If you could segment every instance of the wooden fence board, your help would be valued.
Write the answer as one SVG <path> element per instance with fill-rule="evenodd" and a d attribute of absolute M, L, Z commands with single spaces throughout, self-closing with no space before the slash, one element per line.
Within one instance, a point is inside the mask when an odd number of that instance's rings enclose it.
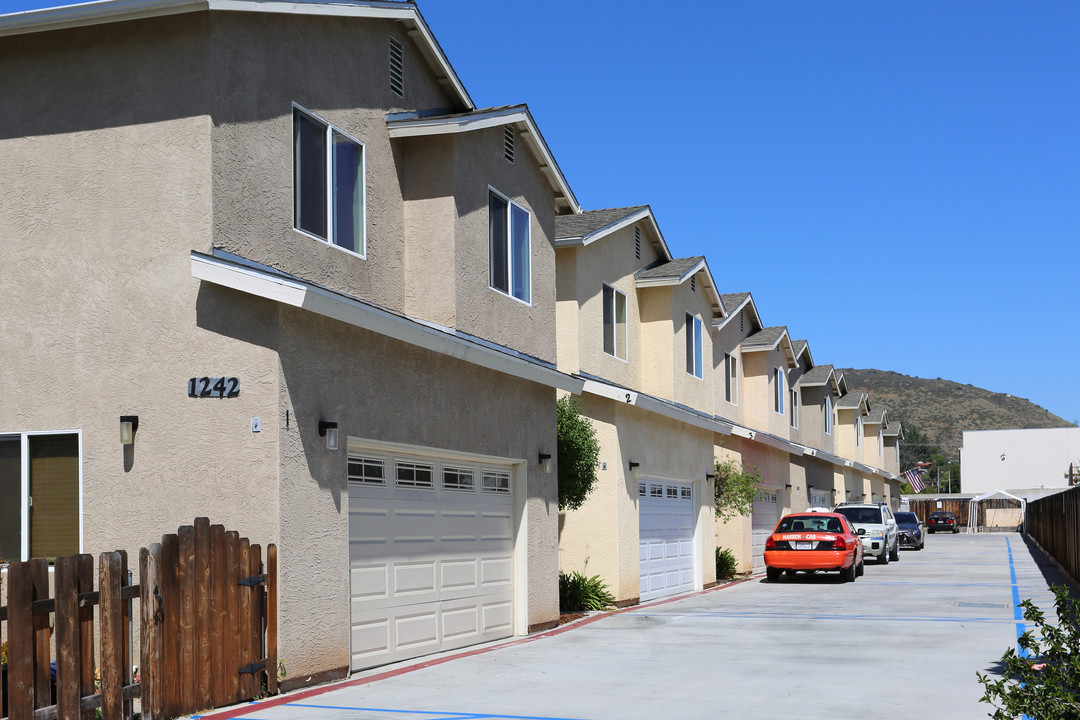
<path fill-rule="evenodd" d="M 124 637 L 125 622 L 121 592 L 123 579 L 121 554 L 117 552 L 101 554 L 99 561 L 99 606 L 101 646 L 102 720 L 120 720 L 123 712 L 122 689 L 124 685 L 125 673 L 124 648 L 126 644 Z"/>
<path fill-rule="evenodd" d="M 42 708 L 52 705 L 51 688 L 51 632 L 48 614 L 33 615 L 34 637 L 34 708 Z M 50 598 L 48 561 L 43 558 L 29 560 L 33 590 L 33 599 L 36 601 Z"/>
<path fill-rule="evenodd" d="M 233 618 L 237 617 L 239 609 L 239 587 L 236 583 L 237 570 L 240 560 L 240 549 L 239 534 L 235 531 L 227 531 L 226 536 L 226 576 L 225 580 L 226 600 L 226 612 Z M 236 702 L 239 695 L 239 680 L 238 671 L 240 664 L 238 649 L 239 634 L 234 622 L 230 627 L 226 627 L 224 639 L 227 647 L 226 652 L 227 663 L 225 669 L 227 685 L 226 695 L 228 702 Z"/>
<path fill-rule="evenodd" d="M 80 656 L 79 671 L 81 697 L 91 696 L 95 694 L 95 663 L 94 606 L 90 604 L 80 605 L 78 610 L 79 620 L 79 632 Z M 76 561 L 79 593 L 92 593 L 95 589 L 95 567 L 93 555 L 88 554 L 79 554 Z M 95 711 L 86 709 L 81 714 L 83 720 L 95 720 Z"/>
<path fill-rule="evenodd" d="M 270 694 L 278 694 L 278 627 L 277 623 L 278 611 L 277 546 L 271 543 L 267 549 L 266 625 L 266 648 L 268 679 L 268 687 Z"/>
<path fill-rule="evenodd" d="M 162 711 L 166 717 L 175 717 L 181 714 L 180 703 L 180 668 L 179 645 L 180 595 L 177 580 L 177 572 L 179 561 L 179 540 L 177 535 L 164 535 L 161 542 L 162 556 L 162 565 L 160 570 L 161 590 L 163 601 L 162 652 L 162 674 L 159 680 L 163 688 Z"/>
<path fill-rule="evenodd" d="M 78 635 L 79 625 L 79 609 L 78 596 L 79 590 L 77 557 L 57 558 L 54 566 L 57 661 L 56 686 L 57 702 L 57 716 L 59 720 L 78 720 L 80 716 L 80 705 L 82 696 L 80 671 L 81 665 L 80 654 L 81 646 Z"/>
<path fill-rule="evenodd" d="M 29 563 L 10 563 L 8 571 L 8 634 L 9 650 L 13 655 L 9 658 L 8 675 L 8 697 L 9 719 L 14 720 L 32 720 L 34 707 L 34 651 L 15 652 L 17 648 L 34 648 L 34 623 L 31 608 L 33 588 Z"/>
<path fill-rule="evenodd" d="M 264 597 L 265 583 L 251 587 L 251 606 L 249 616 L 248 638 L 249 638 L 248 654 L 252 662 L 264 661 L 265 655 L 262 641 L 263 635 L 263 619 L 265 610 Z M 253 543 L 250 547 L 250 555 L 249 574 L 253 577 L 262 575 L 262 565 L 261 546 Z M 263 675 L 259 672 L 252 673 L 251 690 L 253 694 L 260 694 L 263 686 Z"/>
<path fill-rule="evenodd" d="M 161 611 L 160 605 L 159 572 L 161 556 L 161 546 L 157 542 L 140 550 L 140 585 L 141 651 L 140 667 L 142 691 L 142 715 L 144 720 L 164 720 L 161 712 L 160 685 L 157 675 L 161 666 L 160 637 L 158 628 Z"/>
<path fill-rule="evenodd" d="M 184 699 L 179 712 L 186 712 L 188 703 L 195 695 L 195 667 L 193 662 L 195 645 L 194 601 L 195 569 L 194 527 L 189 525 L 178 528 L 178 559 L 177 574 L 179 597 L 179 618 L 178 659 L 179 697 Z"/>
<path fill-rule="evenodd" d="M 251 587 L 237 585 L 237 612 L 234 624 L 234 633 L 237 643 L 237 671 L 254 661 L 251 651 L 250 631 L 251 625 L 250 621 L 252 606 L 251 600 L 255 590 Z M 239 543 L 239 554 L 234 583 L 237 583 L 250 575 L 250 544 L 248 538 L 240 538 Z M 254 696 L 251 673 L 238 674 L 238 689 L 237 702 L 241 698 Z"/>
<path fill-rule="evenodd" d="M 221 525 L 212 525 L 210 529 L 211 564 L 211 635 L 216 641 L 212 642 L 211 653 L 213 706 L 218 707 L 227 704 L 227 682 L 225 676 L 225 656 L 226 648 L 223 640 L 225 632 L 225 528 Z"/>
<path fill-rule="evenodd" d="M 195 534 L 195 568 L 196 588 L 194 597 L 196 630 L 196 646 L 193 658 L 196 668 L 196 688 L 194 692 L 198 708 L 208 708 L 213 706 L 213 689 L 212 684 L 210 608 L 211 578 L 210 524 L 208 517 L 195 518 L 194 526 Z"/>

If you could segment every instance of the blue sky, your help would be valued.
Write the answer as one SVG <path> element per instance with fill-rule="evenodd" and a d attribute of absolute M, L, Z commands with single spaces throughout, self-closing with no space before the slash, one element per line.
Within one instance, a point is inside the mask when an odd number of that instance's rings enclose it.
<path fill-rule="evenodd" d="M 1080 419 L 1080 323 L 1080 16 L 1076 0 L 868 2 L 864 0 L 646 3 L 635 0 L 508 2 L 501 0 L 418 0 L 422 12 L 478 107 L 527 103 L 583 207 L 591 209 L 650 203 L 676 256 L 706 255 L 721 292 L 752 291 L 766 325 L 787 325 L 794 339 L 808 339 L 816 362 L 938 377 L 1027 398 L 1069 421 Z M 0 0 L 4 12 L 56 4 L 39 0 Z"/>

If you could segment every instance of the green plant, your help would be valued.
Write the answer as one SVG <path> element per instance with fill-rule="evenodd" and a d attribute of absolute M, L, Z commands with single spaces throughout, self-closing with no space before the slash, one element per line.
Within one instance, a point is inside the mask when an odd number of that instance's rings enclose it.
<path fill-rule="evenodd" d="M 716 572 L 716 581 L 732 579 L 735 575 L 737 568 L 737 562 L 735 557 L 730 549 L 717 547 L 715 552 Z"/>
<path fill-rule="evenodd" d="M 607 589 L 607 585 L 597 576 L 587 577 L 576 570 L 568 574 L 559 572 L 559 588 L 560 612 L 591 611 L 598 611 L 615 604 L 615 598 Z"/>
<path fill-rule="evenodd" d="M 596 483 L 600 449 L 595 430 L 589 420 L 580 414 L 580 404 L 570 396 L 564 396 L 557 401 L 558 498 L 558 510 L 575 510 L 580 508 Z"/>
<path fill-rule="evenodd" d="M 1023 655 L 1011 646 L 1003 655 L 1001 677 L 996 680 L 977 672 L 978 681 L 986 690 L 980 701 L 992 705 L 996 710 L 989 716 L 997 720 L 1011 720 L 1023 714 L 1037 720 L 1065 720 L 1080 717 L 1080 602 L 1071 597 L 1067 587 L 1055 585 L 1052 589 L 1055 599 L 1056 623 L 1049 622 L 1042 611 L 1029 599 L 1020 603 L 1025 621 L 1034 624 L 1035 629 L 1024 632 L 1016 642 Z"/>
<path fill-rule="evenodd" d="M 761 479 L 760 470 L 732 457 L 726 457 L 722 459 L 714 459 L 716 477 L 714 483 L 715 507 L 716 516 L 724 522 L 735 517 L 748 515 L 752 510 L 754 500 L 759 496 Z"/>

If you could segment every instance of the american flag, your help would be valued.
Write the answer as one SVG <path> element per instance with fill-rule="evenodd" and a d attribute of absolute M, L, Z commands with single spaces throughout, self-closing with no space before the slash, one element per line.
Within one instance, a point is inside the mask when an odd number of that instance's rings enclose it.
<path fill-rule="evenodd" d="M 925 487 L 925 483 L 918 469 L 912 469 L 903 473 L 902 475 L 906 481 L 910 484 L 915 493 L 920 493 Z"/>

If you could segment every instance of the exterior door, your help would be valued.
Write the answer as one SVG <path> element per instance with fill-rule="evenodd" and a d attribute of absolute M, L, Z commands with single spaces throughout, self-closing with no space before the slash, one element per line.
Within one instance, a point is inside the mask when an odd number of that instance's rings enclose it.
<path fill-rule="evenodd" d="M 764 571 L 765 567 L 763 554 L 766 541 L 778 522 L 778 497 L 775 491 L 764 490 L 754 502 L 753 506 L 752 527 L 752 543 L 753 569 L 755 573 Z"/>
<path fill-rule="evenodd" d="M 655 480 L 644 480 L 639 483 L 640 600 L 645 601 L 695 589 L 694 569 L 695 565 L 694 539 L 695 517 L 693 485 Z"/>
<path fill-rule="evenodd" d="M 513 635 L 513 508 L 511 467 L 421 456 L 392 455 L 355 451 L 349 446 L 349 504 L 351 624 L 351 668 L 357 670 Z"/>

